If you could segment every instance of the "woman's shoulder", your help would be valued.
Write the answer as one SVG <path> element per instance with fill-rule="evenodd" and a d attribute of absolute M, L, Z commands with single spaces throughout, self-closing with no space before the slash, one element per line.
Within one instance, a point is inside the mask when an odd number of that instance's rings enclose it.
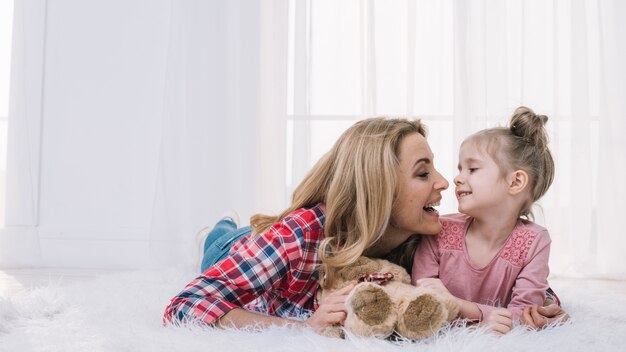
<path fill-rule="evenodd" d="M 311 207 L 305 207 L 294 210 L 283 218 L 283 222 L 294 222 L 301 226 L 306 227 L 312 229 L 323 228 L 325 217 L 325 208 L 323 203 L 319 203 Z"/>
<path fill-rule="evenodd" d="M 283 233 L 288 232 L 293 234 L 297 237 L 307 237 L 312 234 L 316 238 L 318 233 L 322 233 L 323 231 L 325 219 L 325 207 L 321 202 L 315 205 L 310 207 L 305 207 L 297 209 L 288 214 L 277 224 L 274 226 L 278 226 L 277 231 Z"/>

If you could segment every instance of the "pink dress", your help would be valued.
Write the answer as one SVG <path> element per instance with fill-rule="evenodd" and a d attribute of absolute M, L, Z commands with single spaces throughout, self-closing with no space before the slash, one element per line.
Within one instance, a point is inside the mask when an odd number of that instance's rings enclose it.
<path fill-rule="evenodd" d="M 532 222 L 520 220 L 515 227 L 503 246 L 491 261 L 484 268 L 478 268 L 471 262 L 465 243 L 465 237 L 472 218 L 463 214 L 452 214 L 441 217 L 442 231 L 438 236 L 424 236 L 414 255 L 412 274 L 413 283 L 420 278 L 439 278 L 452 295 L 465 300 L 477 303 L 483 317 L 496 307 L 503 307 L 509 309 L 517 321 L 525 307 L 534 304 L 542 305 L 548 288 L 547 277 L 549 273 L 548 263 L 551 239 L 546 229 Z"/>

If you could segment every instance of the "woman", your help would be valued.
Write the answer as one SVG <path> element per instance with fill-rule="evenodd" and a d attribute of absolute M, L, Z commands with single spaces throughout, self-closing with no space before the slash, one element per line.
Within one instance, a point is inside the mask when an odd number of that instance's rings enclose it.
<path fill-rule="evenodd" d="M 294 192 L 291 206 L 278 216 L 256 215 L 250 220 L 255 233 L 234 244 L 227 257 L 211 266 L 172 299 L 164 314 L 164 321 L 173 323 L 188 322 L 234 327 L 281 325 L 304 325 L 319 331 L 327 326 L 342 323 L 346 315 L 344 301 L 352 286 L 347 287 L 321 302 L 316 302 L 315 293 L 319 287 L 330 287 L 334 279 L 334 270 L 354 262 L 360 256 L 405 258 L 410 256 L 401 245 L 411 242 L 414 234 L 435 235 L 441 230 L 438 213 L 434 208 L 441 199 L 441 193 L 449 184 L 434 167 L 433 155 L 425 138 L 425 129 L 419 120 L 373 118 L 357 122 L 343 133 L 333 147 L 311 170 Z"/>

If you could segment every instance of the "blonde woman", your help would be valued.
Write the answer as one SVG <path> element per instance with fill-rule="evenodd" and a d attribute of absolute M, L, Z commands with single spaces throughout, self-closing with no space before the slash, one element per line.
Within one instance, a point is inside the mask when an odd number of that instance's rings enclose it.
<path fill-rule="evenodd" d="M 209 267 L 172 299 L 164 314 L 164 323 L 189 322 L 234 327 L 281 325 L 304 325 L 319 331 L 328 325 L 342 323 L 346 315 L 344 303 L 351 286 L 319 303 L 315 298 L 318 287 L 329 287 L 334 279 L 334 270 L 354 262 L 359 256 L 384 257 L 415 234 L 436 235 L 441 229 L 438 212 L 434 208 L 441 201 L 441 193 L 449 184 L 435 168 L 433 155 L 427 142 L 425 129 L 419 120 L 373 118 L 357 122 L 343 133 L 333 147 L 314 167 L 294 191 L 291 206 L 278 216 L 257 215 L 250 218 L 254 233 L 232 244 L 233 236 L 223 245 L 230 247 L 228 256 Z"/>

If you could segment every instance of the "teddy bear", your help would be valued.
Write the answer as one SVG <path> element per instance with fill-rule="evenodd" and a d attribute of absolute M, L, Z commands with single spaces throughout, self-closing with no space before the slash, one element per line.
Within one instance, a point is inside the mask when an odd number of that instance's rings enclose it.
<path fill-rule="evenodd" d="M 415 286 L 411 284 L 410 276 L 404 268 L 389 261 L 381 259 L 374 259 L 362 256 L 356 262 L 337 271 L 335 281 L 331 287 L 324 290 L 320 289 L 317 297 L 320 301 L 327 295 L 350 284 L 359 282 L 349 294 L 345 303 L 348 312 L 343 328 L 348 331 L 358 336 L 370 336 L 385 338 L 395 333 L 402 337 L 413 340 L 422 339 L 433 335 L 441 328 L 443 324 L 456 318 L 459 309 L 454 297 L 436 292 L 428 288 Z M 343 332 L 342 326 L 331 326 L 321 333 L 327 336 L 343 337 Z"/>

